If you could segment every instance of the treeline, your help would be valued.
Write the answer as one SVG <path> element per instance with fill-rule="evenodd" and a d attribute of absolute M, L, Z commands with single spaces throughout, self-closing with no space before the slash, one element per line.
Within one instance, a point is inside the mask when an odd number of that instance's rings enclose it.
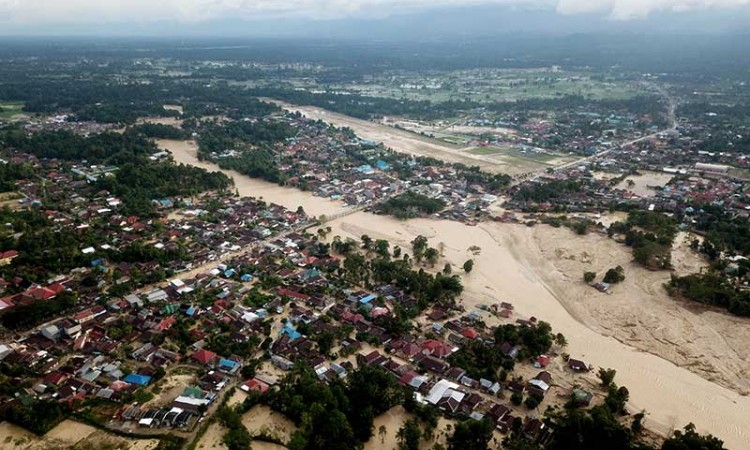
<path fill-rule="evenodd" d="M 36 301 L 28 305 L 15 307 L 0 317 L 0 321 L 4 327 L 12 330 L 29 328 L 50 319 L 56 318 L 75 307 L 78 299 L 75 293 L 68 291 L 64 291 L 56 295 L 55 299 L 44 301 Z"/>
<path fill-rule="evenodd" d="M 257 121 L 236 121 L 222 124 L 212 123 L 205 126 L 200 130 L 200 136 L 198 140 L 200 152 L 204 154 L 239 148 L 244 148 L 248 146 L 260 146 L 282 141 L 288 138 L 295 136 L 297 132 L 295 128 L 284 122 L 268 120 L 259 120 Z"/>
<path fill-rule="evenodd" d="M 179 104 L 183 106 L 184 117 L 201 117 L 209 115 L 224 115 L 236 119 L 266 115 L 281 110 L 277 106 L 260 101 L 241 88 L 229 86 L 226 82 L 215 83 L 208 86 L 203 82 L 174 82 L 155 79 L 148 83 L 127 83 L 113 82 L 98 76 L 89 81 L 43 77 L 23 80 L 13 79 L 0 84 L 0 99 L 23 100 L 25 104 L 24 112 L 49 114 L 69 112 L 78 120 L 93 120 L 98 122 L 132 124 L 139 118 L 151 116 L 180 116 L 178 111 L 164 109 L 164 104 Z"/>
<path fill-rule="evenodd" d="M 570 180 L 553 180 L 548 182 L 534 183 L 524 183 L 513 195 L 513 200 L 519 202 L 532 202 L 539 203 L 548 202 L 560 197 L 570 194 L 584 192 L 588 186 L 585 181 L 569 179 Z"/>
<path fill-rule="evenodd" d="M 472 109 L 477 105 L 470 102 L 454 101 L 435 103 L 428 101 L 422 101 L 365 96 L 357 94 L 317 93 L 293 89 L 277 88 L 256 88 L 250 90 L 253 95 L 272 98 L 302 106 L 316 106 L 354 117 L 368 120 L 374 118 L 391 115 L 411 117 L 426 120 L 435 120 L 450 117 L 454 117 L 460 112 Z"/>
<path fill-rule="evenodd" d="M 152 163 L 147 157 L 157 151 L 156 146 L 141 133 L 104 133 L 85 137 L 63 131 L 38 133 L 29 136 L 20 130 L 11 130 L 0 134 L 0 142 L 6 146 L 20 151 L 30 153 L 40 158 L 55 158 L 73 162 L 85 161 L 91 164 L 119 165 L 119 170 L 114 172 L 114 176 L 102 177 L 96 182 L 99 188 L 108 190 L 114 195 L 122 197 L 125 214 L 149 216 L 155 214 L 151 200 L 169 197 L 194 195 L 204 191 L 225 189 L 232 185 L 231 179 L 220 172 L 209 172 L 204 169 L 169 162 L 161 163 Z"/>
<path fill-rule="evenodd" d="M 477 184 L 482 186 L 491 193 L 498 193 L 503 189 L 510 185 L 512 178 L 506 174 L 492 174 L 482 171 L 479 166 L 467 166 L 460 163 L 456 163 L 451 166 L 456 169 L 458 178 L 466 181 L 468 185 Z"/>
<path fill-rule="evenodd" d="M 740 289 L 724 274 L 714 271 L 710 271 L 706 273 L 688 275 L 683 277 L 673 275 L 667 288 L 672 295 L 678 295 L 684 298 L 701 303 L 726 309 L 731 313 L 740 316 L 750 317 L 750 291 Z"/>
<path fill-rule="evenodd" d="M 166 139 L 178 140 L 190 138 L 190 133 L 183 129 L 168 125 L 155 123 L 145 123 L 128 128 L 130 129 L 126 132 L 131 133 L 141 134 L 149 138 Z"/>
<path fill-rule="evenodd" d="M 33 282 L 43 282 L 48 279 L 50 273 L 66 273 L 74 268 L 88 265 L 88 259 L 81 253 L 80 248 L 101 243 L 101 239 L 96 236 L 88 230 L 79 233 L 75 233 L 65 228 L 58 228 L 37 210 L 25 211 L 12 211 L 7 208 L 0 210 L 0 223 L 8 224 L 0 235 L 0 248 L 19 251 L 19 255 L 8 265 L 0 267 L 0 274 L 7 279 L 18 276 Z"/>
<path fill-rule="evenodd" d="M 750 254 L 750 221 L 745 217 L 736 215 L 719 206 L 707 204 L 697 207 L 702 212 L 690 216 L 694 221 L 693 228 L 706 236 L 699 249 L 714 261 L 723 252 L 733 254 L 746 255 Z"/>
<path fill-rule="evenodd" d="M 7 163 L 3 164 L 0 164 L 0 192 L 7 192 L 15 190 L 17 181 L 33 178 L 35 176 L 35 172 L 34 168 L 27 164 L 20 164 Z"/>
<path fill-rule="evenodd" d="M 608 235 L 611 237 L 617 234 L 625 235 L 624 243 L 633 248 L 633 257 L 636 262 L 645 267 L 652 269 L 668 269 L 672 268 L 671 259 L 672 244 L 677 233 L 677 221 L 673 218 L 657 212 L 649 211 L 635 210 L 630 212 L 626 222 L 614 222 L 608 229 Z"/>
<path fill-rule="evenodd" d="M 415 193 L 409 191 L 389 199 L 378 207 L 378 210 L 386 214 L 395 216 L 400 219 L 408 219 L 436 213 L 442 211 L 446 205 L 444 201 Z"/>
<path fill-rule="evenodd" d="M 650 115 L 654 123 L 660 125 L 666 124 L 665 107 L 658 97 L 641 95 L 626 99 L 614 99 L 592 100 L 580 95 L 567 95 L 557 98 L 536 98 L 503 102 L 485 102 L 466 100 L 453 100 L 438 102 L 366 96 L 353 93 L 342 94 L 329 92 L 315 93 L 295 89 L 275 88 L 256 88 L 249 91 L 260 97 L 268 97 L 303 106 L 315 106 L 362 119 L 380 118 L 384 116 L 402 116 L 426 120 L 435 120 L 455 117 L 471 110 L 479 109 L 499 113 L 517 112 L 526 114 L 530 111 L 579 111 L 606 113 L 614 112 L 631 113 L 637 115 Z"/>
<path fill-rule="evenodd" d="M 55 131 L 36 133 L 30 135 L 19 129 L 0 132 L 0 143 L 5 147 L 32 154 L 39 158 L 58 159 L 70 161 L 86 161 L 91 164 L 108 164 L 117 165 L 143 158 L 158 151 L 156 145 L 141 135 L 130 133 L 123 134 L 111 132 L 103 133 L 85 137 L 66 131 Z"/>
<path fill-rule="evenodd" d="M 153 200 L 196 195 L 206 191 L 218 191 L 225 190 L 232 185 L 232 179 L 220 172 L 210 172 L 204 169 L 186 165 L 167 163 L 138 164 L 128 163 L 121 166 L 118 171 L 114 172 L 114 176 L 102 177 L 96 182 L 98 188 L 105 189 L 123 201 L 123 213 L 130 215 L 149 216 L 154 214 Z"/>
<path fill-rule="evenodd" d="M 17 399 L 1 407 L 2 419 L 17 425 L 32 432 L 38 436 L 42 436 L 51 430 L 69 416 L 70 410 L 63 404 L 57 401 L 49 399 L 38 399 L 24 398 L 22 399 Z"/>
<path fill-rule="evenodd" d="M 220 168 L 228 170 L 234 170 L 242 174 L 255 178 L 259 178 L 273 183 L 284 184 L 287 176 L 279 170 L 276 156 L 271 149 L 259 149 L 243 152 L 240 156 L 223 158 L 218 158 L 216 161 Z"/>
<path fill-rule="evenodd" d="M 727 450 L 721 440 L 711 435 L 698 434 L 694 425 L 690 423 L 681 430 L 674 431 L 660 446 L 654 446 L 644 436 L 643 413 L 634 414 L 630 420 L 623 420 L 621 413 L 611 408 L 622 401 L 615 394 L 625 388 L 621 388 L 607 395 L 607 399 L 611 399 L 610 404 L 597 405 L 589 410 L 567 409 L 561 412 L 553 413 L 543 421 L 554 432 L 550 441 L 547 445 L 532 444 L 523 438 L 520 423 L 516 423 L 510 435 L 503 442 L 503 448 L 509 450 L 656 450 Z M 476 448 L 489 449 L 485 446 Z"/>

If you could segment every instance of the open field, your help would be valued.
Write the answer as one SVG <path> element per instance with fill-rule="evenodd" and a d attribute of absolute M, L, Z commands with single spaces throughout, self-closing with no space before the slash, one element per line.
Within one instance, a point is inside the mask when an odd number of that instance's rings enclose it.
<path fill-rule="evenodd" d="M 401 74 L 367 83 L 353 83 L 330 86 L 335 90 L 347 90 L 369 96 L 440 102 L 455 100 L 469 100 L 479 102 L 513 101 L 529 99 L 548 99 L 570 95 L 583 95 L 592 99 L 622 99 L 629 98 L 644 92 L 642 87 L 627 81 L 601 80 L 591 79 L 587 73 L 554 71 L 549 68 L 537 68 L 535 69 L 480 69 L 457 71 L 438 74 Z"/>
<path fill-rule="evenodd" d="M 495 147 L 474 147 L 476 148 L 471 148 L 466 151 L 470 153 L 476 155 L 492 155 L 496 154 L 501 153 L 502 149 Z"/>
<path fill-rule="evenodd" d="M 20 117 L 25 117 L 27 116 L 22 109 L 25 103 L 21 102 L 4 102 L 0 101 L 0 119 L 12 119 Z"/>
<path fill-rule="evenodd" d="M 503 173 L 514 175 L 542 169 L 548 166 L 532 160 L 527 161 L 509 157 L 500 154 L 486 155 L 477 155 L 466 151 L 472 147 L 461 147 L 405 130 L 390 127 L 382 124 L 354 118 L 315 107 L 290 105 L 286 103 L 270 100 L 291 111 L 298 111 L 312 119 L 325 121 L 339 127 L 349 127 L 361 138 L 380 143 L 398 152 L 410 155 L 432 157 L 450 163 L 460 163 L 470 166 L 478 166 L 489 173 Z"/>

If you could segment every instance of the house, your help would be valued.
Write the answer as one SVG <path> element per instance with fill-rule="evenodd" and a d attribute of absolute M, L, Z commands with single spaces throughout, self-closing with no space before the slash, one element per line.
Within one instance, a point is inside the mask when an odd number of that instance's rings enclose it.
<path fill-rule="evenodd" d="M 218 365 L 219 370 L 221 370 L 227 373 L 232 374 L 236 373 L 240 369 L 241 365 L 237 362 L 229 359 L 220 358 Z"/>
<path fill-rule="evenodd" d="M 122 380 L 128 383 L 135 384 L 141 386 L 145 386 L 149 384 L 152 378 L 146 375 L 134 373 L 131 373 Z"/>
<path fill-rule="evenodd" d="M 217 358 L 217 354 L 208 350 L 200 349 L 193 354 L 191 358 L 199 363 L 204 365 L 208 365 L 212 366 L 215 362 Z"/>
<path fill-rule="evenodd" d="M 508 342 L 503 342 L 500 347 L 500 350 L 503 355 L 512 359 L 516 359 L 520 352 L 520 347 L 514 346 Z"/>
<path fill-rule="evenodd" d="M 15 250 L 9 250 L 4 252 L 0 252 L 0 266 L 9 264 L 20 254 Z"/>
<path fill-rule="evenodd" d="M 534 364 L 534 367 L 539 368 L 546 368 L 549 363 L 550 363 L 550 359 L 549 357 L 545 355 L 540 355 L 536 360 Z"/>
<path fill-rule="evenodd" d="M 482 396 L 477 393 L 470 393 L 464 397 L 461 403 L 460 407 L 463 412 L 468 415 L 472 413 L 476 409 L 480 406 L 483 400 Z"/>
<path fill-rule="evenodd" d="M 70 320 L 66 319 L 61 324 L 65 333 L 68 337 L 72 337 L 81 332 L 81 325 Z"/>
<path fill-rule="evenodd" d="M 498 404 L 494 404 L 488 411 L 487 415 L 492 418 L 497 422 L 501 420 L 505 417 L 510 414 L 512 410 L 508 407 L 504 405 Z"/>
<path fill-rule="evenodd" d="M 188 387 L 183 390 L 182 395 L 178 396 L 172 403 L 172 407 L 181 409 L 185 411 L 188 411 L 194 414 L 198 414 L 202 405 L 208 406 L 215 400 L 215 394 L 206 393 L 202 389 L 195 387 Z"/>
<path fill-rule="evenodd" d="M 478 338 L 479 334 L 475 329 L 470 327 L 465 327 L 461 332 L 462 336 L 463 336 L 468 339 L 474 340 Z"/>
<path fill-rule="evenodd" d="M 447 362 L 431 356 L 424 356 L 420 358 L 415 358 L 415 362 L 425 369 L 436 373 L 441 374 L 447 371 L 450 366 Z"/>
<path fill-rule="evenodd" d="M 466 373 L 464 369 L 457 367 L 452 367 L 445 373 L 445 377 L 457 381 L 461 380 L 465 375 Z"/>
<path fill-rule="evenodd" d="M 138 296 L 134 294 L 131 294 L 124 297 L 125 301 L 126 301 L 132 309 L 134 307 L 138 308 L 143 307 L 143 301 Z"/>
<path fill-rule="evenodd" d="M 545 423 L 538 419 L 535 418 L 527 420 L 524 424 L 522 433 L 523 433 L 524 438 L 530 442 L 544 444 L 548 440 L 551 435 L 550 429 Z"/>
<path fill-rule="evenodd" d="M 446 343 L 432 339 L 428 339 L 423 343 L 421 347 L 424 354 L 433 356 L 439 358 L 444 358 L 452 354 L 455 350 L 453 347 Z"/>
<path fill-rule="evenodd" d="M 386 359 L 378 350 L 374 350 L 369 353 L 365 355 L 361 354 L 357 357 L 358 361 L 362 364 L 374 366 L 381 365 L 385 363 Z"/>
<path fill-rule="evenodd" d="M 579 407 L 588 407 L 593 399 L 593 393 L 583 390 L 579 388 L 574 388 L 572 392 L 572 400 L 575 405 Z"/>
<path fill-rule="evenodd" d="M 588 372 L 590 371 L 589 367 L 585 362 L 571 358 L 568 362 L 568 367 L 574 371 L 577 372 Z"/>
<path fill-rule="evenodd" d="M 169 297 L 166 291 L 165 291 L 161 289 L 157 289 L 147 294 L 147 298 L 149 302 L 153 303 L 166 301 Z"/>
<path fill-rule="evenodd" d="M 294 364 L 293 362 L 283 357 L 277 355 L 273 355 L 271 359 L 273 365 L 278 368 L 285 371 L 289 371 L 293 368 Z"/>
<path fill-rule="evenodd" d="M 462 401 L 466 395 L 465 393 L 452 389 L 446 390 L 441 399 L 437 402 L 436 406 L 441 409 L 447 412 L 452 413 L 456 413 L 460 406 Z"/>
<path fill-rule="evenodd" d="M 256 378 L 254 378 L 247 381 L 241 385 L 240 389 L 246 392 L 257 392 L 262 394 L 268 391 L 270 387 L 268 384 Z"/>
<path fill-rule="evenodd" d="M 530 380 L 527 384 L 527 388 L 529 392 L 537 395 L 543 398 L 547 393 L 549 391 L 552 379 L 551 375 L 547 372 L 540 372 L 535 378 Z"/>
<path fill-rule="evenodd" d="M 61 332 L 59 328 L 55 325 L 49 325 L 42 328 L 41 331 L 41 335 L 50 340 L 55 341 L 61 336 Z"/>

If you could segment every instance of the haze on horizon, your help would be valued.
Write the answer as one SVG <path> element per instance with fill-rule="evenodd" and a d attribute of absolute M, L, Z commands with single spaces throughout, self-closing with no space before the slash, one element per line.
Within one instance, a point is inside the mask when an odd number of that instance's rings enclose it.
<path fill-rule="evenodd" d="M 750 19 L 750 0 L 161 0 L 157 2 L 149 0 L 0 0 L 0 35 L 126 35 L 283 36 L 325 35 L 329 37 L 411 37 L 419 35 L 449 36 L 463 34 L 487 35 L 514 32 L 572 33 L 579 32 L 608 32 L 745 33 Z"/>

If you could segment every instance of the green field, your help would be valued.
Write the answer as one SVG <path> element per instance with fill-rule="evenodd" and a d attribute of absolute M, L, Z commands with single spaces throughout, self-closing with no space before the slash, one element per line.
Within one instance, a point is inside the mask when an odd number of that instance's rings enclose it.
<path fill-rule="evenodd" d="M 596 78 L 594 73 L 582 72 L 552 72 L 542 69 L 520 70 L 463 71 L 434 74 L 426 78 L 421 74 L 404 74 L 394 78 L 385 79 L 381 78 L 369 83 L 332 85 L 331 88 L 353 91 L 369 96 L 440 102 L 451 100 L 470 100 L 478 102 L 492 102 L 513 101 L 527 99 L 550 99 L 570 95 L 581 95 L 593 99 L 626 99 L 645 92 L 643 86 L 628 80 L 623 80 Z"/>
<path fill-rule="evenodd" d="M 0 119 L 7 119 L 17 115 L 23 114 L 22 107 L 23 109 L 24 103 L 22 102 L 0 102 Z"/>
<path fill-rule="evenodd" d="M 501 153 L 503 150 L 499 148 L 495 147 L 476 147 L 468 150 L 469 153 L 476 155 L 491 155 Z"/>

